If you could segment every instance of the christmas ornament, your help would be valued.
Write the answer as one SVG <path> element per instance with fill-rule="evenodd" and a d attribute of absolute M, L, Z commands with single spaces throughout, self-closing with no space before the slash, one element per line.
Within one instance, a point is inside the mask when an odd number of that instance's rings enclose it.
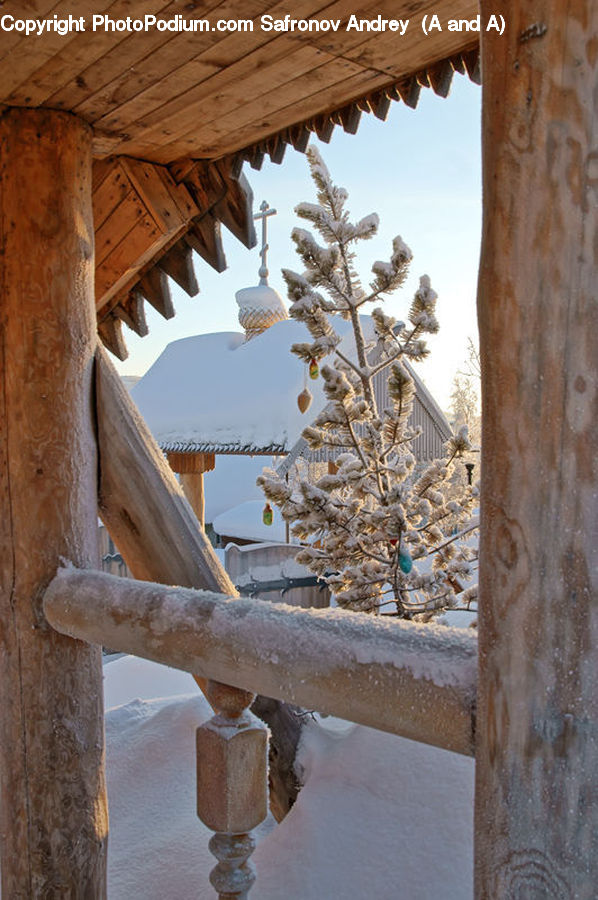
<path fill-rule="evenodd" d="M 397 538 L 391 538 L 389 541 L 389 542 L 392 547 L 396 547 L 398 540 Z"/>
<path fill-rule="evenodd" d="M 262 518 L 264 524 L 268 526 L 272 525 L 273 521 L 273 511 L 269 503 L 266 504 L 263 510 Z"/>
<path fill-rule="evenodd" d="M 313 398 L 311 392 L 305 387 L 303 391 L 298 395 L 297 400 L 297 404 L 301 413 L 305 413 L 310 406 Z"/>
<path fill-rule="evenodd" d="M 311 358 L 309 364 L 309 375 L 312 380 L 317 379 L 319 374 L 319 367 L 317 361 L 313 358 Z"/>
<path fill-rule="evenodd" d="M 399 553 L 399 567 L 403 573 L 407 574 L 411 571 L 412 567 L 412 560 L 410 555 L 405 549 L 401 549 Z"/>

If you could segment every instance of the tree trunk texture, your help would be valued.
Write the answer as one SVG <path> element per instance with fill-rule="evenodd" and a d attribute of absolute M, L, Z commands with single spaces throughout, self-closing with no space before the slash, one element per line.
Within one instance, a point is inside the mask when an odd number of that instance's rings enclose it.
<path fill-rule="evenodd" d="M 503 13 L 507 24 L 504 36 L 483 30 L 483 109 L 484 219 L 478 302 L 483 378 L 482 502 L 479 629 L 480 655 L 476 757 L 476 899 L 510 898 L 596 898 L 598 882 L 598 385 L 598 243 L 597 239 L 598 163 L 596 88 L 598 81 L 598 6 L 589 0 L 529 0 L 523 3 L 482 1 L 482 29 L 490 14 Z"/>
<path fill-rule="evenodd" d="M 281 822 L 294 804 L 301 786 L 295 770 L 295 762 L 303 725 L 307 714 L 300 708 L 278 700 L 258 695 L 251 706 L 251 711 L 267 724 L 271 733 L 271 740 L 269 746 L 269 767 L 268 776 L 270 809 L 277 822 Z"/>
<path fill-rule="evenodd" d="M 82 567 L 97 566 L 96 454 L 92 410 L 92 373 L 96 331 L 93 298 L 94 233 L 91 210 L 91 135 L 87 126 L 73 116 L 57 111 L 12 109 L 0 117 L 0 447 L 0 825 L 2 896 L 8 899 L 41 897 L 96 898 L 105 897 L 105 857 L 108 829 L 103 768 L 103 707 L 101 649 L 56 633 L 44 619 L 41 600 L 63 557 Z"/>

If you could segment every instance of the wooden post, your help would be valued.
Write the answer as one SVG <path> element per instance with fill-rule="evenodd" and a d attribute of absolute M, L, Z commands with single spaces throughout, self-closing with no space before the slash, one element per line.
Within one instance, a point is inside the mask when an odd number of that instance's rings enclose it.
<path fill-rule="evenodd" d="M 248 900 L 250 889 L 255 880 L 255 868 L 249 859 L 255 847 L 255 840 L 250 832 L 266 818 L 268 807 L 267 757 L 268 753 L 268 734 L 266 726 L 248 711 L 255 695 L 209 680 L 206 687 L 206 696 L 217 714 L 196 730 L 197 786 L 197 813 L 202 822 L 215 833 L 208 846 L 218 862 L 210 874 L 210 881 L 221 900 Z"/>
<path fill-rule="evenodd" d="M 97 565 L 96 457 L 91 400 L 93 359 L 96 332 L 93 299 L 94 232 L 91 211 L 91 133 L 86 125 L 72 115 L 56 111 L 11 109 L 0 117 L 0 492 L 0 813 L 2 897 L 51 897 L 96 898 L 105 897 L 105 854 L 108 829 L 103 768 L 103 714 L 101 649 L 58 634 L 48 625 L 42 610 L 42 594 L 64 556 L 82 566 Z"/>
<path fill-rule="evenodd" d="M 598 788 L 598 335 L 596 211 L 598 199 L 598 146 L 596 142 L 596 110 L 598 7 L 590 0 L 533 0 L 496 4 L 482 0 L 484 216 L 478 303 L 483 381 L 482 497 L 476 809 L 476 898 L 486 900 L 520 897 L 594 898 L 598 881 Z M 504 37 L 484 30 L 489 15 L 502 12 L 507 23 Z"/>
<path fill-rule="evenodd" d="M 185 453 L 177 452 L 169 452 L 166 457 L 173 471 L 180 475 L 180 483 L 184 493 L 203 529 L 205 523 L 205 506 L 203 474 L 215 469 L 215 454 L 198 452 Z"/>

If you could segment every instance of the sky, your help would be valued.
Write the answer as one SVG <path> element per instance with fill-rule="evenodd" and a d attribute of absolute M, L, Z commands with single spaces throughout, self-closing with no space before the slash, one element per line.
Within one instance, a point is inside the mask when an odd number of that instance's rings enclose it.
<path fill-rule="evenodd" d="M 417 369 L 444 410 L 449 408 L 453 378 L 466 361 L 468 336 L 478 341 L 475 304 L 481 225 L 480 88 L 464 76 L 455 75 L 449 98 L 439 98 L 429 89 L 422 89 L 416 111 L 399 102 L 392 104 L 386 123 L 364 113 L 357 135 L 347 135 L 338 125 L 328 146 L 313 136 L 311 142 L 318 146 L 335 182 L 349 191 L 348 208 L 353 220 L 375 211 L 381 219 L 377 237 L 359 245 L 357 268 L 367 284 L 373 261 L 390 257 L 393 236 L 400 234 L 414 253 L 409 278 L 401 289 L 384 301 L 385 312 L 404 320 L 421 275 L 428 274 L 438 295 L 439 334 L 429 339 L 430 357 Z M 260 227 L 258 222 L 258 247 L 250 251 L 222 228 L 228 269 L 220 275 L 196 255 L 195 264 L 200 293 L 191 299 L 171 281 L 176 317 L 167 322 L 146 303 L 149 335 L 141 339 L 124 328 L 130 358 L 117 366 L 121 374 L 143 375 L 169 342 L 195 334 L 240 330 L 235 291 L 258 282 Z M 293 212 L 299 201 L 315 201 L 315 188 L 310 178 L 306 157 L 289 147 L 281 166 L 266 159 L 259 173 L 245 163 L 244 172 L 253 190 L 255 212 L 264 198 L 278 213 L 268 219 L 268 254 L 269 282 L 287 301 L 281 268 L 302 269 L 289 235 L 296 225 L 306 226 Z"/>

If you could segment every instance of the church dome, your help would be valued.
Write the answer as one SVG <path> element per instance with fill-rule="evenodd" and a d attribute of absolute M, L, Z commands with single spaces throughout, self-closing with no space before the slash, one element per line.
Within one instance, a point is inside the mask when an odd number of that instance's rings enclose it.
<path fill-rule="evenodd" d="M 238 319 L 245 331 L 247 339 L 251 338 L 267 329 L 277 322 L 289 318 L 281 297 L 278 292 L 266 283 L 242 289 L 236 292 L 235 297 L 239 307 Z"/>
<path fill-rule="evenodd" d="M 260 207 L 260 213 L 256 214 L 253 219 L 262 219 L 262 247 L 260 253 L 262 263 L 258 273 L 260 278 L 259 284 L 255 286 L 241 289 L 234 294 L 239 307 L 239 322 L 246 332 L 246 341 L 263 332 L 277 322 L 288 318 L 288 314 L 281 297 L 276 290 L 269 286 L 268 281 L 267 254 L 268 248 L 267 239 L 267 217 L 276 214 L 276 210 L 269 207 L 265 200 Z"/>

